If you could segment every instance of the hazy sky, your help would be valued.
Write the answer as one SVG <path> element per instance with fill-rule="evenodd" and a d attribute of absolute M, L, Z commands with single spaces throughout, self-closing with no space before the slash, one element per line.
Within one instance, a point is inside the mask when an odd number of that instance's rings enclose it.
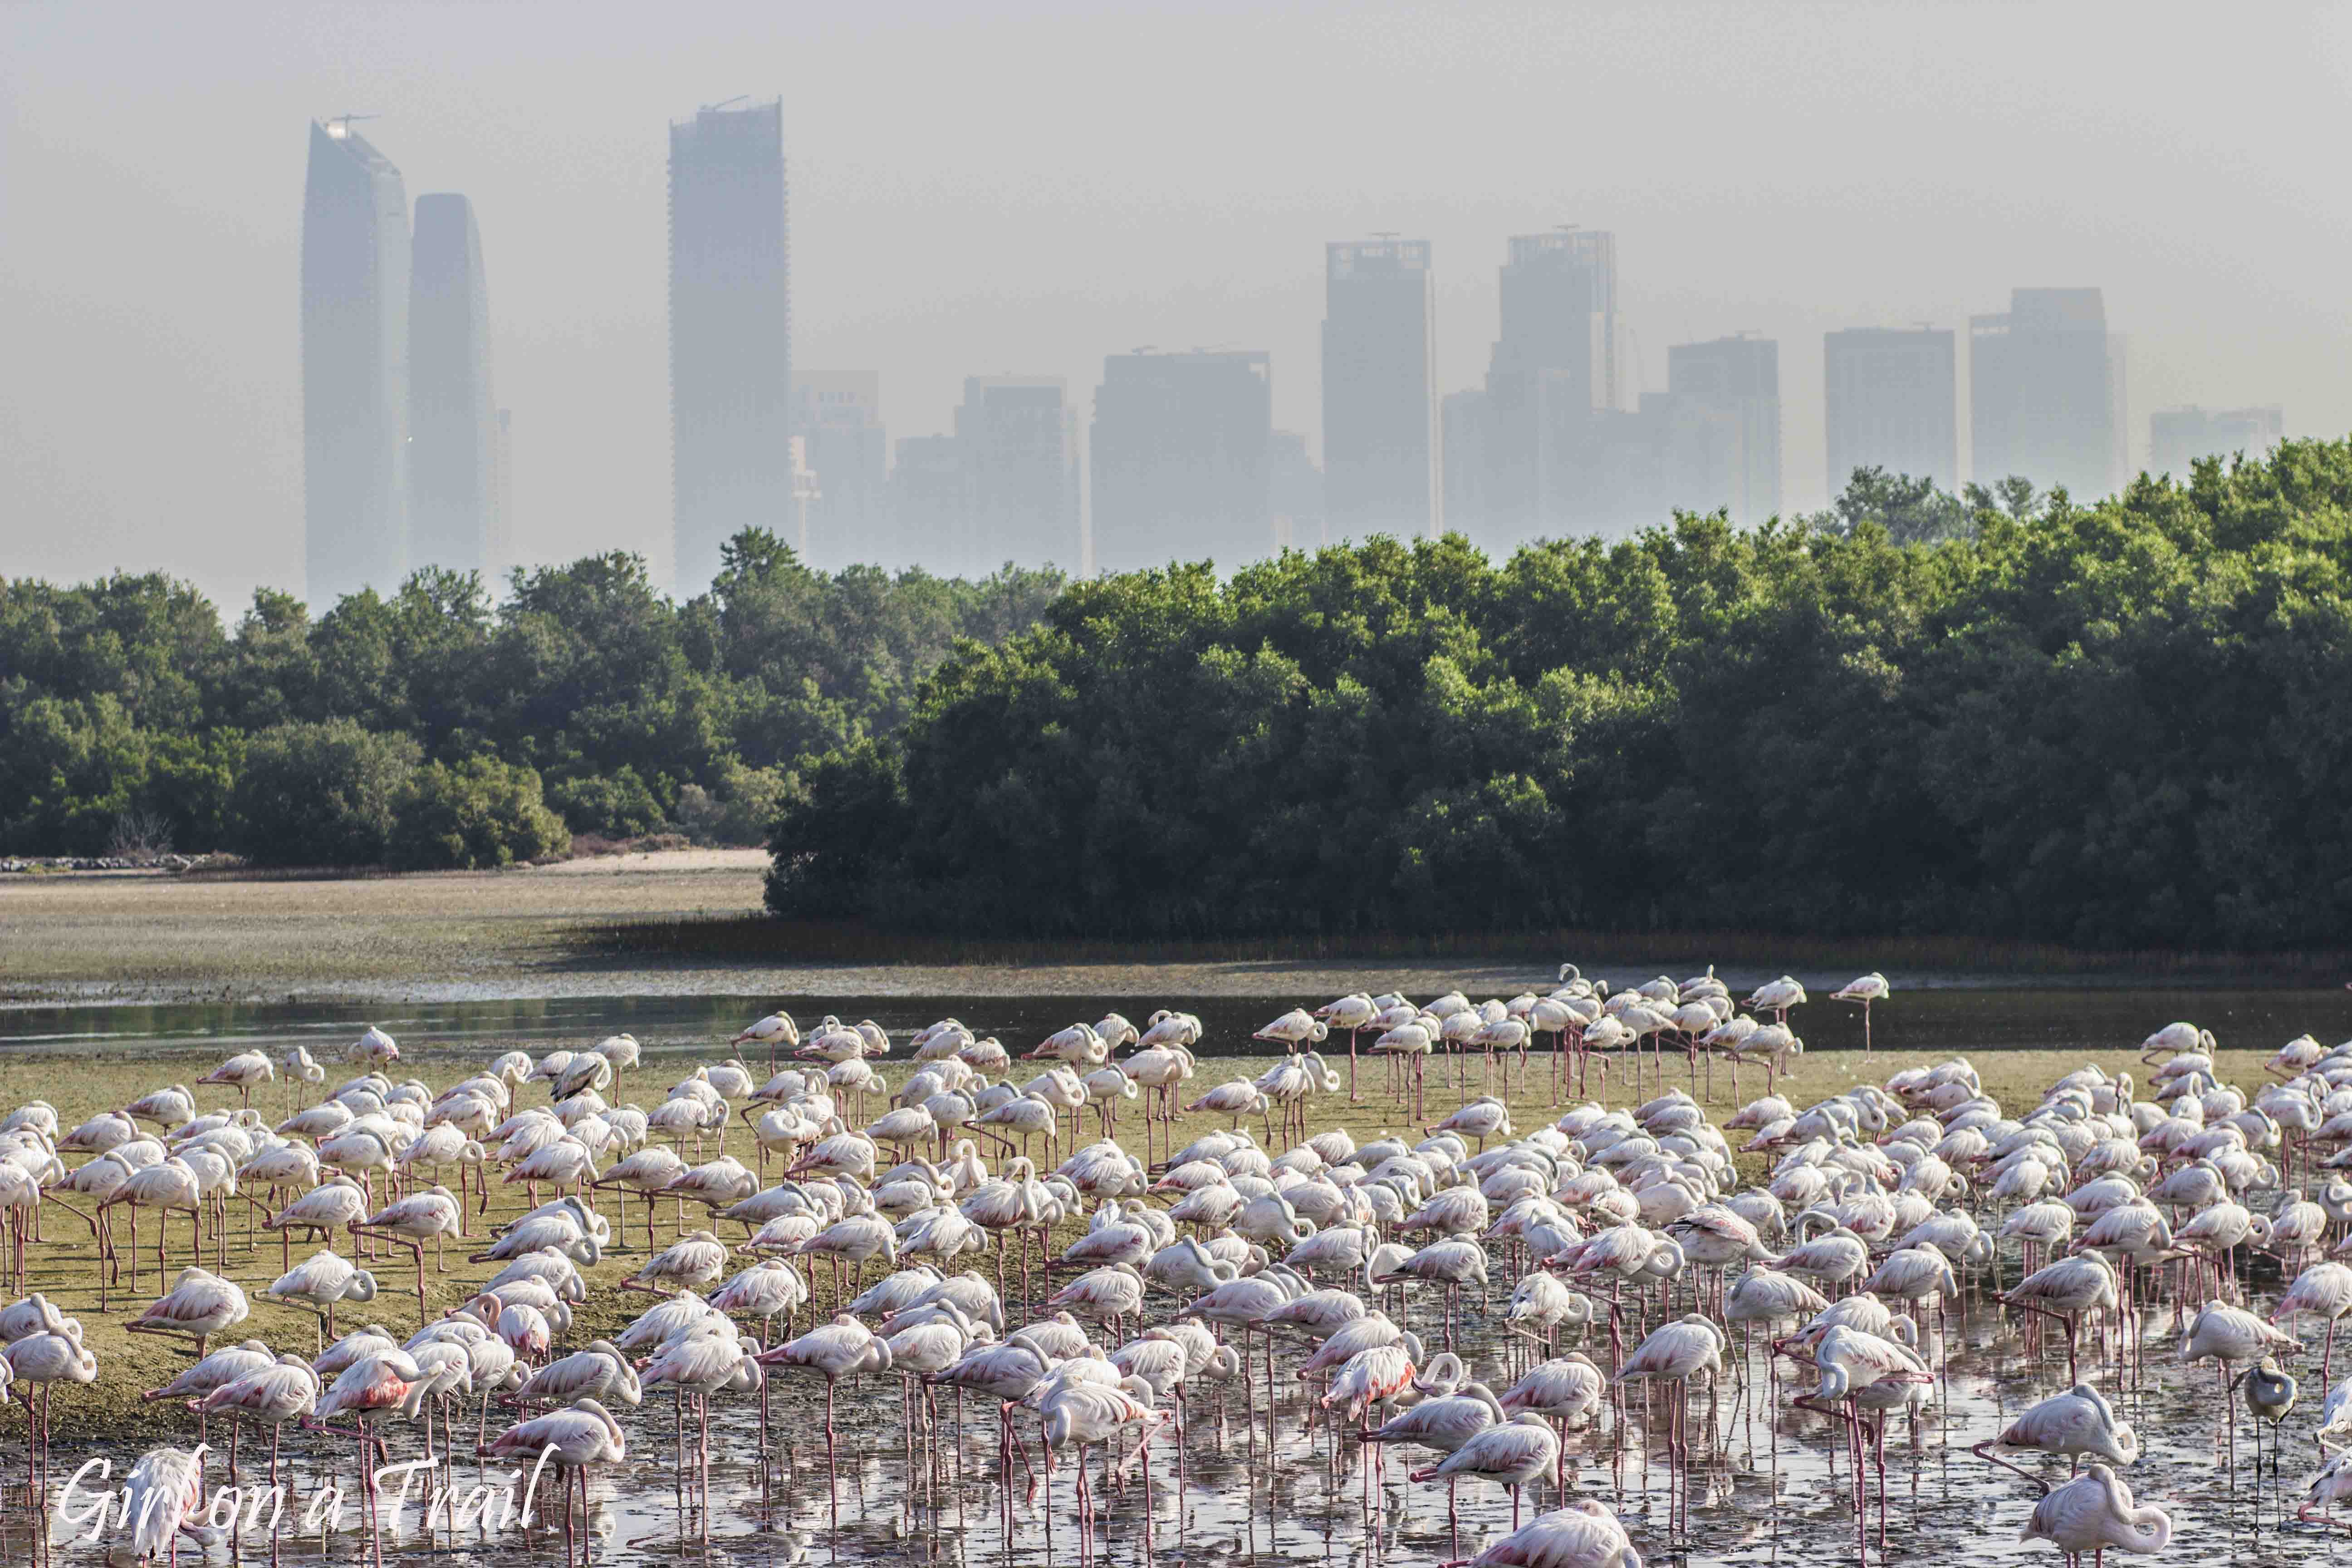
<path fill-rule="evenodd" d="M 625 545 L 667 567 L 668 437 L 664 299 L 666 122 L 737 93 L 782 97 L 791 174 L 796 359 L 803 367 L 878 368 L 892 437 L 943 430 L 967 373 L 1057 373 L 1088 409 L 1103 354 L 1142 344 L 1270 348 L 1277 423 L 1318 441 L 1322 242 L 1391 229 L 1434 242 L 1442 391 L 1484 374 L 1505 237 L 1571 222 L 1616 233 L 1622 298 L 1648 386 L 1663 386 L 1667 343 L 1752 328 L 1780 341 L 1788 506 L 1822 501 L 1822 332 L 1844 326 L 1937 322 L 2003 308 L 2011 285 L 2101 285 L 2111 325 L 2129 335 L 2132 452 L 2144 458 L 2148 412 L 2175 404 L 2283 403 L 2291 435 L 2352 431 L 2352 7 L 1598 5 L 1375 7 L 709 5 L 0 6 L 0 573 L 78 578 L 119 566 L 186 574 L 236 611 L 258 582 L 299 588 L 301 496 L 297 281 L 307 120 L 352 110 L 417 194 L 457 189 L 474 199 L 488 259 L 499 401 L 513 410 L 518 545 L 534 559 Z"/>

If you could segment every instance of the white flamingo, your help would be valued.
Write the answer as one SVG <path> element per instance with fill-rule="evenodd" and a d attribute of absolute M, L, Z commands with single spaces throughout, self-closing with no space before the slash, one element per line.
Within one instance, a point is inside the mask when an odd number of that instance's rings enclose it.
<path fill-rule="evenodd" d="M 578 1476 L 583 1525 L 591 1518 L 587 1472 L 592 1464 L 619 1464 L 625 1457 L 625 1443 L 622 1429 L 607 1409 L 594 1398 L 582 1397 L 565 1407 L 520 1422 L 491 1441 L 488 1452 L 498 1458 L 541 1457 L 564 1473 L 567 1565 L 571 1563 L 575 1534 L 572 1521 L 571 1475 Z"/>
<path fill-rule="evenodd" d="M 2130 1490 L 2108 1466 L 2095 1461 L 2077 1478 L 2053 1489 L 2038 1502 L 2019 1540 L 2048 1542 L 2070 1556 L 2087 1552 L 2101 1553 L 2110 1547 L 2130 1553 L 2159 1552 L 2172 1537 L 2172 1521 L 2162 1509 L 2153 1504 L 2136 1506 Z"/>

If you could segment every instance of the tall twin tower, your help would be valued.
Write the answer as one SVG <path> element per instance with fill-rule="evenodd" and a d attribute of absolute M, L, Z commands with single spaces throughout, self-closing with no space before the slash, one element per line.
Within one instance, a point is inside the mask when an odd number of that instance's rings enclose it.
<path fill-rule="evenodd" d="M 320 609 L 365 586 L 388 594 L 414 569 L 430 564 L 491 574 L 511 563 L 507 416 L 492 396 L 487 291 L 480 241 L 470 203 L 458 194 L 420 196 L 412 221 L 401 172 L 342 119 L 312 124 L 304 209 L 301 273 L 307 578 L 310 601 Z M 809 492 L 793 440 L 789 253 L 781 103 L 711 107 L 669 127 L 670 363 L 676 583 L 693 593 L 717 575 L 723 542 L 749 525 L 785 531 Z"/>
<path fill-rule="evenodd" d="M 493 399 L 486 282 L 480 242 L 471 205 L 462 194 L 431 194 L 417 198 L 413 224 L 401 173 L 343 119 L 311 125 L 300 257 L 307 593 L 320 610 L 366 586 L 388 595 L 415 567 L 429 564 L 490 574 L 511 560 L 506 535 L 506 418 Z"/>

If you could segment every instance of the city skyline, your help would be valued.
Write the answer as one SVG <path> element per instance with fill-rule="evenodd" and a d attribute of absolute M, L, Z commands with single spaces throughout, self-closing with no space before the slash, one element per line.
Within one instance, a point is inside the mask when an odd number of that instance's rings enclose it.
<path fill-rule="evenodd" d="M 1081 463 L 1079 417 L 1062 376 L 967 375 L 951 434 L 903 443 L 914 460 L 902 484 L 891 466 L 877 372 L 792 376 L 789 201 L 781 101 L 736 98 L 669 123 L 673 593 L 688 595 L 717 574 L 723 542 L 746 527 L 771 527 L 821 570 L 857 563 L 977 577 L 1007 564 L 1084 574 L 1202 557 L 1229 570 L 1282 549 L 1381 533 L 1430 538 L 1447 526 L 1499 555 L 1543 535 L 1621 535 L 1680 511 L 1723 512 L 1742 527 L 1781 515 L 1783 452 L 1778 342 L 1748 331 L 1668 347 L 1665 391 L 1647 390 L 1618 306 L 1617 236 L 1573 226 L 1508 237 L 1498 278 L 1499 321 L 1483 385 L 1438 398 L 1431 246 L 1394 236 L 1325 244 L 1319 468 L 1304 434 L 1274 428 L 1271 353 L 1145 349 L 1107 358 Z M 495 577 L 510 554 L 510 417 L 491 394 L 487 280 L 472 205 L 457 192 L 418 197 L 412 234 L 401 172 L 341 119 L 314 123 L 304 226 L 306 480 L 311 491 L 307 579 L 315 603 L 429 565 Z M 2126 342 L 2108 329 L 2100 289 L 2013 288 L 2008 311 L 1969 317 L 1970 479 L 1982 485 L 2015 474 L 2085 497 L 2106 493 L 2127 477 Z M 1865 463 L 1957 488 L 1957 335 L 1927 327 L 1836 331 L 1823 336 L 1830 489 Z M 2275 444 L 2283 420 L 2275 407 L 2207 412 L 2194 405 L 2151 420 L 2151 459 L 2179 468 L 2240 437 L 2256 452 Z M 405 422 L 369 418 L 370 393 L 406 408 Z M 410 287 L 405 314 L 383 287 L 405 266 Z"/>
<path fill-rule="evenodd" d="M 10 566 L 60 577 L 150 566 L 186 571 L 228 606 L 287 574 L 303 547 L 295 156 L 287 126 L 349 109 L 413 184 L 468 194 L 490 250 L 498 397 L 514 409 L 517 548 L 531 561 L 627 546 L 670 571 L 662 122 L 739 90 L 784 98 L 793 191 L 796 362 L 878 372 L 890 436 L 950 431 L 966 374 L 1011 370 L 1061 375 L 1084 409 L 1106 353 L 1143 342 L 1266 349 L 1278 430 L 1296 432 L 1320 461 L 1321 247 L 1392 230 L 1433 246 L 1441 395 L 1480 383 L 1498 313 L 1495 266 L 1505 237 L 1579 223 L 1619 237 L 1627 390 L 1662 390 L 1667 346 L 1751 331 L 1780 343 L 1785 508 L 1826 502 L 1822 334 L 2000 311 L 2011 286 L 2095 284 L 2129 342 L 2127 437 L 2144 461 L 2150 410 L 2281 405 L 2294 435 L 2352 428 L 2352 391 L 2336 372 L 2352 342 L 2331 274 L 2352 233 L 2352 199 L 2324 175 L 2352 36 L 2342 16 L 2263 14 L 2205 40 L 2193 58 L 2208 77 L 2263 76 L 2266 92 L 2228 91 L 2191 133 L 2136 88 L 2188 65 L 2186 41 L 2079 13 L 2043 18 L 2029 59 L 1963 15 L 1905 8 L 1795 24 L 1721 7 L 1685 27 L 1602 6 L 1542 18 L 1488 5 L 1223 17 L 1121 5 L 1087 16 L 1015 5 L 989 19 L 927 18 L 923 53 L 872 18 L 786 16 L 724 4 L 680 19 L 588 11 L 556 36 L 521 7 L 375 17 L 232 3 L 202 17 L 155 17 L 158 71 L 125 62 L 101 17 L 68 7 L 9 7 L 0 33 L 28 68 L 0 85 L 14 133 L 0 143 L 14 225 L 0 317 L 21 353 L 5 382 L 5 496 L 44 524 Z M 1181 82 L 1223 82 L 1213 114 Z M 1328 69 L 1295 69 L 1310 43 Z"/>

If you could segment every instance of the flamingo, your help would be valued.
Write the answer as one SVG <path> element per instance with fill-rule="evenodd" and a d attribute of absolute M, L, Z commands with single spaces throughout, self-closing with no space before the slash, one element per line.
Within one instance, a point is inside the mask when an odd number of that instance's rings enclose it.
<path fill-rule="evenodd" d="M 422 1254 L 425 1240 L 434 1241 L 438 1271 L 447 1272 L 441 1252 L 446 1237 L 461 1232 L 462 1204 L 443 1187 L 436 1185 L 424 1191 L 408 1194 L 352 1226 L 354 1234 L 376 1237 L 394 1242 L 410 1249 L 415 1269 L 421 1323 L 427 1308 Z"/>
<path fill-rule="evenodd" d="M 2039 1402 L 2005 1427 L 1998 1436 L 1974 1446 L 1972 1452 L 1990 1462 L 2035 1480 L 2031 1473 L 1987 1451 L 1995 1447 L 2035 1449 L 2069 1458 L 2077 1470 L 2084 1455 L 2123 1465 L 2137 1461 L 2140 1448 L 2132 1424 L 2119 1418 L 2107 1400 L 2090 1385 L 2078 1383 L 2069 1390 Z"/>
<path fill-rule="evenodd" d="M 1917 1353 L 1903 1344 L 1844 1324 L 1835 1324 L 1822 1334 L 1813 1350 L 1820 1377 L 1814 1394 L 1796 1397 L 1795 1404 L 1841 1418 L 1848 1429 L 1854 1479 L 1854 1510 L 1858 1555 L 1865 1555 L 1863 1474 L 1864 1457 L 1861 1407 L 1866 1398 L 1875 1409 L 1909 1399 L 1910 1386 L 1932 1383 L 1934 1377 Z M 1885 1473 L 1882 1423 L 1879 1446 L 1880 1533 L 1883 1551 L 1885 1530 Z"/>
<path fill-rule="evenodd" d="M 841 1380 L 890 1372 L 893 1359 L 887 1342 L 875 1336 L 861 1321 L 846 1313 L 839 1313 L 831 1321 L 760 1355 L 761 1363 L 814 1370 L 824 1377 L 826 1384 L 826 1428 L 829 1470 L 837 1473 L 837 1440 L 834 1420 L 837 1387 Z"/>
<path fill-rule="evenodd" d="M 1562 1467 L 1556 1475 L 1556 1485 L 1565 1489 L 1565 1436 L 1570 1428 L 1594 1418 L 1604 1400 L 1607 1381 L 1596 1364 L 1580 1352 L 1573 1352 L 1538 1363 L 1497 1397 L 1502 1409 L 1514 1415 L 1531 1412 L 1557 1422 L 1561 1440 Z"/>
<path fill-rule="evenodd" d="M 1633 1546 L 1622 1526 L 1604 1504 L 1588 1500 L 1536 1518 L 1500 1541 L 1491 1543 L 1467 1563 L 1443 1563 L 1440 1568 L 1642 1568 L 1642 1558 Z"/>
<path fill-rule="evenodd" d="M 2160 1552 L 2170 1539 L 2173 1526 L 2169 1516 L 2157 1505 L 2135 1506 L 2131 1491 L 2108 1466 L 2095 1461 L 2077 1478 L 2053 1489 L 2038 1502 L 2019 1541 L 2046 1541 L 2071 1556 L 2087 1551 L 2101 1554 L 2109 1546 L 2132 1554 Z"/>
<path fill-rule="evenodd" d="M 801 1033 L 790 1014 L 780 1010 L 760 1019 L 733 1037 L 730 1044 L 739 1045 L 748 1043 L 764 1045 L 768 1047 L 771 1071 L 774 1071 L 776 1049 L 780 1045 L 797 1052 L 801 1044 Z"/>
<path fill-rule="evenodd" d="M 199 1529 L 194 1521 L 202 1496 L 202 1459 L 194 1453 L 166 1446 L 147 1452 L 133 1465 L 123 1489 L 121 1518 L 131 1524 L 130 1552 L 135 1562 L 175 1556 L 179 1534 Z"/>
<path fill-rule="evenodd" d="M 2332 1349 L 2338 1320 L 2352 1310 L 2352 1268 L 2336 1262 L 2320 1262 L 2306 1268 L 2294 1279 L 2269 1317 L 2272 1323 L 2298 1312 L 2310 1311 L 2324 1317 L 2327 1324 L 2323 1365 L 2323 1384 L 2332 1378 Z"/>
<path fill-rule="evenodd" d="M 155 1222 L 158 1259 L 158 1289 L 162 1289 L 168 1265 L 164 1252 L 168 1214 L 174 1209 L 190 1213 L 194 1249 L 201 1257 L 201 1224 L 202 1184 L 195 1171 L 183 1159 L 172 1155 L 153 1164 L 132 1171 L 100 1205 L 100 1214 L 119 1204 L 131 1207 L 133 1287 L 138 1279 L 136 1232 L 138 1208 L 146 1207 L 160 1210 Z"/>
<path fill-rule="evenodd" d="M 398 1059 L 400 1053 L 394 1038 L 380 1027 L 371 1024 L 349 1049 L 348 1056 L 351 1060 L 373 1066 L 386 1065 Z"/>
<path fill-rule="evenodd" d="M 245 1292 L 235 1282 L 198 1267 L 189 1267 L 182 1270 L 172 1290 L 144 1309 L 140 1316 L 125 1324 L 127 1331 L 182 1334 L 194 1339 L 196 1356 L 203 1358 L 209 1337 L 245 1320 L 249 1310 Z"/>
<path fill-rule="evenodd" d="M 1486 1384 L 1474 1382 L 1461 1385 L 1456 1392 L 1426 1399 L 1394 1416 L 1362 1439 L 1368 1443 L 1411 1443 L 1449 1455 L 1457 1451 L 1479 1433 L 1510 1419 Z M 1458 1517 L 1454 1499 L 1455 1477 L 1449 1477 L 1448 1514 L 1458 1542 Z M 1425 1371 L 1419 1384 L 1424 1387 L 1432 1382 L 1430 1373 Z M 1437 1360 L 1460 1364 L 1449 1352 Z"/>
<path fill-rule="evenodd" d="M 2001 1302 L 2060 1320 L 2066 1329 L 2070 1380 L 2079 1382 L 2076 1361 L 2076 1327 L 2081 1316 L 2095 1310 L 2116 1310 L 2120 1300 L 2116 1269 L 2100 1254 L 2086 1252 L 2063 1258 L 2031 1274 L 2000 1298 Z"/>
<path fill-rule="evenodd" d="M 9 1369 L 8 1382 L 26 1385 L 38 1393 L 39 1411 L 37 1422 L 33 1419 L 34 1393 L 20 1392 L 18 1397 L 26 1404 L 28 1415 L 28 1479 L 36 1494 L 40 1496 L 48 1443 L 49 1409 L 55 1385 L 60 1383 L 88 1384 L 95 1381 L 99 1366 L 95 1355 L 80 1343 L 80 1325 L 72 1319 L 59 1319 L 51 1326 L 0 1346 Z"/>
<path fill-rule="evenodd" d="M 563 1408 L 525 1420 L 499 1435 L 488 1447 L 492 1457 L 531 1456 L 579 1477 L 581 1515 L 584 1523 L 590 1516 L 588 1466 L 618 1463 L 625 1458 L 625 1442 L 620 1427 L 606 1407 L 593 1397 L 581 1397 Z M 567 1565 L 571 1563 L 574 1536 L 571 1509 L 570 1478 L 564 1478 Z"/>
<path fill-rule="evenodd" d="M 1171 1416 L 1148 1404 L 1149 1386 L 1139 1379 L 1126 1378 L 1121 1387 L 1089 1382 L 1066 1382 L 1048 1394 L 1040 1408 L 1047 1483 L 1050 1489 L 1053 1454 L 1061 1447 L 1076 1447 L 1076 1489 L 1082 1531 L 1091 1531 L 1094 1521 L 1093 1503 L 1087 1475 L 1086 1448 L 1094 1445 L 1116 1442 L 1125 1430 L 1140 1426 L 1144 1438 L 1138 1456 L 1144 1458 L 1146 1531 L 1150 1518 L 1149 1446 Z"/>
<path fill-rule="evenodd" d="M 1672 1479 L 1688 1469 L 1687 1438 L 1685 1433 L 1689 1380 L 1704 1371 L 1713 1382 L 1723 1375 L 1722 1354 L 1726 1345 L 1724 1331 L 1704 1314 L 1695 1312 L 1662 1325 L 1647 1335 L 1612 1381 L 1616 1384 L 1644 1381 L 1679 1384 L 1678 1395 L 1669 1413 L 1669 1466 L 1671 1496 L 1678 1509 L 1686 1488 Z"/>
<path fill-rule="evenodd" d="M 208 1391 L 194 1405 L 205 1418 L 226 1414 L 240 1428 L 248 1422 L 268 1426 L 271 1434 L 270 1485 L 277 1486 L 280 1430 L 287 1421 L 307 1421 L 314 1415 L 320 1390 L 318 1373 L 299 1356 L 289 1354 L 279 1356 Z"/>
<path fill-rule="evenodd" d="M 199 1086 L 222 1085 L 236 1088 L 240 1095 L 240 1103 L 249 1105 L 251 1090 L 257 1086 L 272 1081 L 275 1077 L 275 1068 L 265 1052 L 248 1050 L 233 1055 L 214 1070 L 196 1080 Z"/>
<path fill-rule="evenodd" d="M 1892 990 L 1885 975 L 1875 971 L 1854 979 L 1832 994 L 1832 999 L 1849 1002 L 1857 1002 L 1861 1005 L 1865 1029 L 1865 1054 L 1871 1050 L 1870 1011 L 1872 1002 L 1885 999 Z"/>
<path fill-rule="evenodd" d="M 1562 1454 L 1561 1441 L 1543 1415 L 1525 1410 L 1503 1424 L 1485 1428 L 1434 1466 L 1410 1472 L 1410 1479 L 1417 1482 L 1444 1477 L 1452 1484 L 1460 1475 L 1486 1479 L 1505 1487 L 1513 1497 L 1513 1530 L 1520 1526 L 1520 1489 L 1557 1468 Z"/>
<path fill-rule="evenodd" d="M 685 1289 L 698 1289 L 719 1279 L 725 1269 L 729 1250 L 709 1230 L 697 1230 L 649 1258 L 633 1275 L 621 1282 L 621 1289 L 662 1293 Z"/>
<path fill-rule="evenodd" d="M 1314 1016 L 1324 1023 L 1328 1030 L 1347 1029 L 1349 1035 L 1349 1065 L 1348 1083 L 1349 1097 L 1351 1101 L 1361 1100 L 1356 1087 L 1356 1068 L 1360 1032 L 1378 1019 L 1379 1012 L 1370 996 L 1362 993 L 1353 993 L 1315 1009 Z"/>
<path fill-rule="evenodd" d="M 746 1390 L 764 1386 L 764 1375 L 756 1352 L 732 1337 L 731 1331 L 727 1335 L 698 1333 L 674 1340 L 639 1370 L 645 1389 L 667 1385 L 676 1390 L 682 1410 L 684 1399 L 693 1397 L 700 1419 L 697 1448 L 698 1481 L 695 1491 L 701 1500 L 703 1530 L 706 1539 L 710 1508 L 709 1487 L 709 1398 L 722 1390 Z"/>
<path fill-rule="evenodd" d="M 375 1299 L 378 1285 L 373 1273 L 331 1252 L 320 1251 L 272 1283 L 267 1293 L 273 1300 L 289 1304 L 308 1306 L 322 1313 L 318 1334 L 322 1348 L 333 1330 L 333 1308 L 341 1301 L 367 1302 Z"/>

